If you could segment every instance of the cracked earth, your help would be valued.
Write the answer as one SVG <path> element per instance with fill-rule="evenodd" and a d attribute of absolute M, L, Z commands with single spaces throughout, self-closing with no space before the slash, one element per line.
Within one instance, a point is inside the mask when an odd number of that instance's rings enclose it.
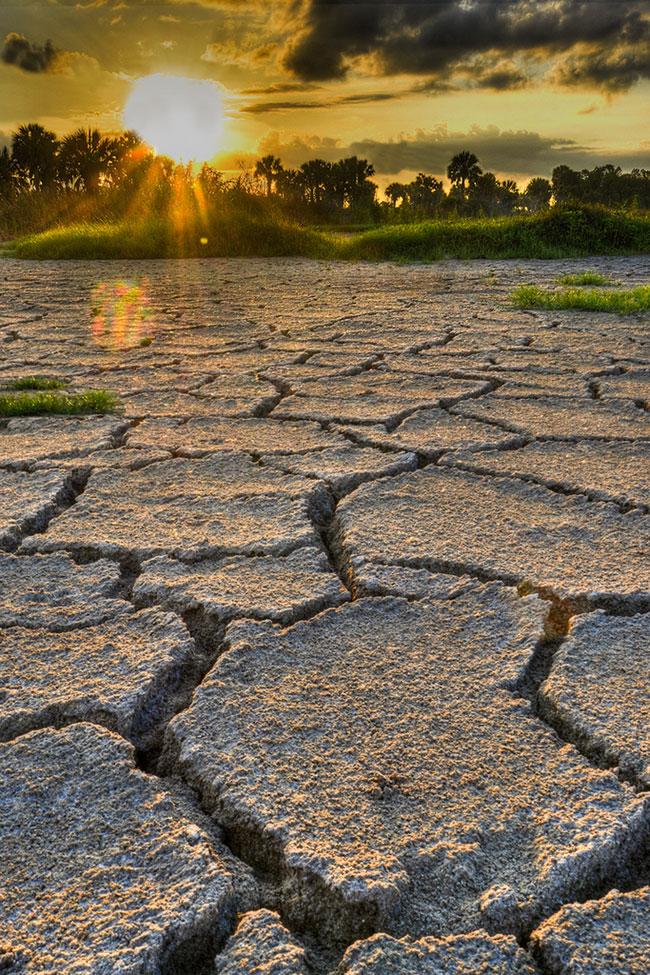
<path fill-rule="evenodd" d="M 550 286 L 562 274 L 594 269 L 629 286 L 648 282 L 645 259 L 602 259 L 576 262 L 478 262 L 421 267 L 367 266 L 279 260 L 37 265 L 1 261 L 0 383 L 32 374 L 64 377 L 72 390 L 112 389 L 122 401 L 119 416 L 22 418 L 0 421 L 0 972 L 23 975 L 645 975 L 650 971 L 650 562 L 650 322 L 648 317 L 516 311 L 507 300 L 512 287 L 529 281 Z"/>

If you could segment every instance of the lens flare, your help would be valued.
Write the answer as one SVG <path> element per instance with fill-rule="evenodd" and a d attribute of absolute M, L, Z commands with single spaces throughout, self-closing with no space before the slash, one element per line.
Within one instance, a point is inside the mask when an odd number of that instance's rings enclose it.
<path fill-rule="evenodd" d="M 123 115 L 125 127 L 134 131 L 159 154 L 166 155 L 179 162 L 205 162 L 211 160 L 220 149 L 223 141 L 224 123 L 224 108 L 220 89 L 214 82 L 153 73 L 136 81 L 126 104 Z"/>
<path fill-rule="evenodd" d="M 93 291 L 91 298 L 91 331 L 94 342 L 101 347 L 111 349 L 121 349 L 149 345 L 154 336 L 153 315 L 148 294 L 148 280 L 137 283 L 122 280 L 113 282 L 100 282 Z"/>

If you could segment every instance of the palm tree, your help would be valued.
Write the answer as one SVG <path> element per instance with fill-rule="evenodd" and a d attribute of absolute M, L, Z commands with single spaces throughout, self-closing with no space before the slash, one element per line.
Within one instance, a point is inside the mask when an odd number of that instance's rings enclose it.
<path fill-rule="evenodd" d="M 407 192 L 406 187 L 404 184 L 397 182 L 393 182 L 388 185 L 385 190 L 385 195 L 392 207 L 396 208 L 398 200 L 403 202 L 406 197 Z"/>
<path fill-rule="evenodd" d="M 301 171 L 308 196 L 309 202 L 313 205 L 321 203 L 329 184 L 331 171 L 331 164 L 321 159 L 314 159 L 306 162 L 301 165 Z"/>
<path fill-rule="evenodd" d="M 529 208 L 536 212 L 549 206 L 553 191 L 552 185 L 548 179 L 541 177 L 534 177 L 528 184 L 524 194 L 526 202 Z"/>
<path fill-rule="evenodd" d="M 414 181 L 406 187 L 409 203 L 418 210 L 424 213 L 431 214 L 444 197 L 444 191 L 442 181 L 431 175 L 423 173 L 419 173 Z"/>
<path fill-rule="evenodd" d="M 447 175 L 453 185 L 460 188 L 462 195 L 465 196 L 467 190 L 474 186 L 479 178 L 482 174 L 482 170 L 478 163 L 478 159 L 476 155 L 468 151 L 462 151 L 454 156 L 450 162 L 447 171 Z"/>
<path fill-rule="evenodd" d="M 267 196 L 270 197 L 272 193 L 273 184 L 277 179 L 283 170 L 281 160 L 271 154 L 269 154 L 257 161 L 254 172 L 255 176 L 266 181 L 267 191 Z"/>
<path fill-rule="evenodd" d="M 54 182 L 56 174 L 56 158 L 58 146 L 58 140 L 54 133 L 37 124 L 20 125 L 12 140 L 12 156 L 14 164 L 34 190 L 41 190 Z"/>
<path fill-rule="evenodd" d="M 116 140 L 104 136 L 97 130 L 78 129 L 63 139 L 60 152 L 60 171 L 63 181 L 75 188 L 95 192 L 99 189 L 103 179 L 107 177 L 120 158 L 120 146 Z"/>

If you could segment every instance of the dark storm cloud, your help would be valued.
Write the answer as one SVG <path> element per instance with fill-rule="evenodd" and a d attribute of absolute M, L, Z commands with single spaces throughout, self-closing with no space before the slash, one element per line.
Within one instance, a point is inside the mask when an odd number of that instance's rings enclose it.
<path fill-rule="evenodd" d="M 603 90 L 612 94 L 626 90 L 641 79 L 650 77 L 650 46 L 640 47 L 636 49 L 619 50 L 594 56 L 580 56 L 568 58 L 558 66 L 555 77 L 556 81 L 567 87 L 589 87 Z"/>
<path fill-rule="evenodd" d="M 422 0 L 416 2 L 349 0 L 303 0 L 299 7 L 302 19 L 299 34 L 286 48 L 284 63 L 291 72 L 305 81 L 320 81 L 341 78 L 346 74 L 350 61 L 361 56 L 371 57 L 379 71 L 387 75 L 409 73 L 446 77 L 476 55 L 489 54 L 497 61 L 503 56 L 518 54 L 530 58 L 556 56 L 587 45 L 602 56 L 614 53 L 621 45 L 634 47 L 647 45 L 650 34 L 645 0 L 465 0 Z M 621 87 L 632 83 L 633 74 L 621 63 Z M 508 87 L 508 77 L 497 78 L 495 87 Z M 609 61 L 611 74 L 617 72 L 614 58 Z"/>
<path fill-rule="evenodd" d="M 49 40 L 42 45 L 37 44 L 30 41 L 22 35 L 17 33 L 10 33 L 5 38 L 1 55 L 2 61 L 9 65 L 13 65 L 29 73 L 40 73 L 45 72 L 52 68 L 57 57 L 57 51 Z"/>

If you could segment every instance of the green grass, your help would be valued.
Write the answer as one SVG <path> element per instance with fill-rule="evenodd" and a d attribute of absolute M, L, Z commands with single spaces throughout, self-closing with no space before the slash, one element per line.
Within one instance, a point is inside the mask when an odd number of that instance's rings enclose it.
<path fill-rule="evenodd" d="M 66 393 L 58 391 L 14 392 L 0 392 L 0 416 L 7 417 L 50 415 L 102 414 L 116 412 L 119 400 L 113 393 L 101 390 L 91 390 L 79 393 Z"/>
<path fill-rule="evenodd" d="M 535 285 L 519 286 L 510 296 L 517 307 L 528 309 L 561 310 L 573 309 L 626 314 L 650 310 L 650 286 L 641 286 L 623 291 L 585 290 L 581 288 L 571 288 L 555 291 L 544 290 Z"/>
<path fill-rule="evenodd" d="M 67 388 L 67 381 L 53 377 L 33 376 L 25 376 L 8 382 L 4 388 L 8 390 L 20 391 L 27 390 L 59 390 Z"/>
<path fill-rule="evenodd" d="M 229 213 L 214 219 L 208 228 L 181 231 L 164 218 L 132 223 L 83 223 L 62 227 L 14 241 L 6 252 L 11 256 L 26 259 L 143 259 L 196 257 L 281 257 L 286 256 L 350 260 L 428 262 L 444 259 L 567 258 L 594 255 L 650 253 L 650 215 L 615 213 L 601 208 L 555 209 L 531 217 L 449 219 L 412 224 L 393 224 L 355 233 L 317 231 L 263 217 Z"/>
<path fill-rule="evenodd" d="M 557 280 L 559 284 L 570 287 L 593 286 L 598 286 L 607 287 L 614 286 L 616 283 L 599 273 L 586 271 L 582 273 L 564 275 Z"/>

